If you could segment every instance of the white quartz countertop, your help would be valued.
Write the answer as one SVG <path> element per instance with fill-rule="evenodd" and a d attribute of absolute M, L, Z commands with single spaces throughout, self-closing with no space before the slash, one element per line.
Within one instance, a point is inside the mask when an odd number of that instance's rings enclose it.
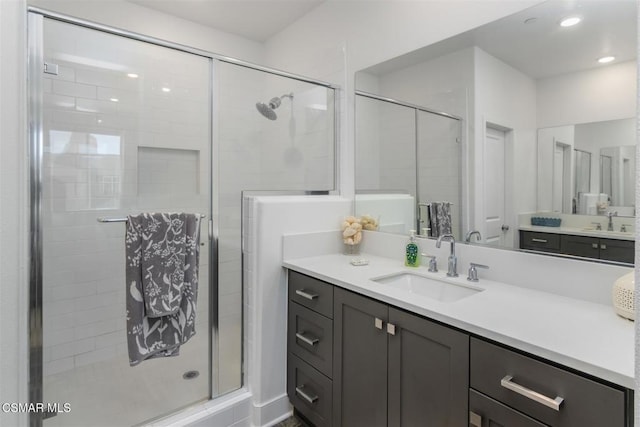
<path fill-rule="evenodd" d="M 405 267 L 401 261 L 365 254 L 361 255 L 370 261 L 367 266 L 351 266 L 350 261 L 352 257 L 340 254 L 326 255 L 284 260 L 284 267 L 379 300 L 417 314 L 424 316 L 527 352 L 628 388 L 634 389 L 634 323 L 615 314 L 612 306 L 599 304 L 482 279 L 482 270 L 478 271 L 480 281 L 471 285 L 484 290 L 458 301 L 446 303 L 369 280 L 402 271 L 412 271 L 438 279 L 468 285 L 465 272 L 460 272 L 459 278 L 447 278 L 445 272 L 428 273 L 426 267 L 413 268 Z"/>
<path fill-rule="evenodd" d="M 518 229 L 525 231 L 531 231 L 556 234 L 567 234 L 591 237 L 605 238 L 623 240 L 628 240 L 632 241 L 635 240 L 635 233 L 631 232 L 610 231 L 604 230 L 597 230 L 594 228 L 584 227 L 586 228 L 570 227 L 563 227 L 565 226 L 557 227 L 538 226 L 528 225 L 520 225 Z"/>

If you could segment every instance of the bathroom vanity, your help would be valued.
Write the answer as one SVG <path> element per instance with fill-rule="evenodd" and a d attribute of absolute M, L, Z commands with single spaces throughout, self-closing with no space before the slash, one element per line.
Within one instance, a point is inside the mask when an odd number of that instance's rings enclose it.
<path fill-rule="evenodd" d="M 520 226 L 520 249 L 581 257 L 632 264 L 634 263 L 635 247 L 635 242 L 633 233 L 614 232 L 594 230 L 583 230 L 543 227 L 526 227 Z"/>
<path fill-rule="evenodd" d="M 482 279 L 476 284 L 468 284 L 463 273 L 457 278 L 448 278 L 442 273 L 428 273 L 426 268 L 412 269 L 384 257 L 369 256 L 370 266 L 352 267 L 347 256 L 334 254 L 287 260 L 283 263 L 288 269 L 288 325 L 287 392 L 296 411 L 317 426 L 421 426 L 428 419 L 429 425 L 483 427 L 495 424 L 509 426 L 589 426 L 628 427 L 632 426 L 633 372 L 633 323 L 616 316 L 610 307 Z"/>

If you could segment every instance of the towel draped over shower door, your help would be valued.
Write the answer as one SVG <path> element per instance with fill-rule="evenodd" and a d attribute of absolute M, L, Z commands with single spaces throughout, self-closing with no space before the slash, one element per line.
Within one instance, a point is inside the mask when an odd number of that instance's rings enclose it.
<path fill-rule="evenodd" d="M 178 356 L 181 345 L 187 342 L 195 333 L 195 322 L 198 282 L 200 227 L 200 215 L 179 213 L 145 213 L 127 217 L 127 229 L 125 239 L 126 249 L 126 296 L 128 349 L 130 365 L 134 366 L 147 359 L 162 357 Z"/>

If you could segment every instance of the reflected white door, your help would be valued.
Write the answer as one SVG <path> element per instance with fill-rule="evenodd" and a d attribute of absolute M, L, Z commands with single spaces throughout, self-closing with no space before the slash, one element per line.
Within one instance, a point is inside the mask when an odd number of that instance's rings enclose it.
<path fill-rule="evenodd" d="M 485 133 L 484 150 L 484 157 L 485 163 L 483 180 L 484 184 L 484 204 L 483 229 L 482 236 L 487 245 L 501 246 L 505 244 L 505 234 L 507 230 L 502 229 L 506 224 L 505 221 L 505 132 L 488 126 Z"/>

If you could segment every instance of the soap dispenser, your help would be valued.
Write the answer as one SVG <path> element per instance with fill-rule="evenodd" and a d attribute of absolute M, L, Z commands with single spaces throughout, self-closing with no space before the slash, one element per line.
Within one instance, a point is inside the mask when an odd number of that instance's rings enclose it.
<path fill-rule="evenodd" d="M 416 230 L 410 230 L 410 234 L 409 241 L 406 246 L 405 257 L 405 266 L 414 267 L 418 267 L 420 264 L 420 251 L 417 243 L 416 242 Z"/>

